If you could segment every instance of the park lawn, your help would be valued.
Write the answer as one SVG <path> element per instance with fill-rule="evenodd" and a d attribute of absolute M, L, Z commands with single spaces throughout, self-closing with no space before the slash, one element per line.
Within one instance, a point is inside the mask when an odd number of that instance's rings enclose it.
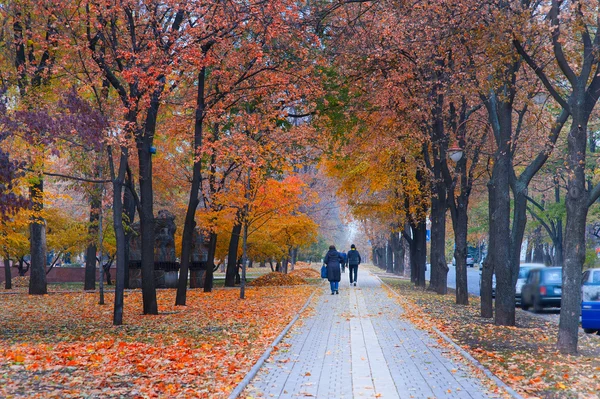
<path fill-rule="evenodd" d="M 395 292 L 399 293 L 406 313 L 402 315 L 421 328 L 427 330 L 434 326 L 443 332 L 506 383 L 526 398 L 546 398 L 577 399 L 597 398 L 600 391 L 600 336 L 580 333 L 579 356 L 568 356 L 558 353 L 555 346 L 558 330 L 558 324 L 517 309 L 517 327 L 498 327 L 493 324 L 493 319 L 484 319 L 479 316 L 480 300 L 476 297 L 470 297 L 470 306 L 457 306 L 453 294 L 443 296 L 416 288 L 407 280 L 383 278 L 384 282 L 390 285 Z M 443 345 L 446 341 L 439 340 Z"/>
<path fill-rule="evenodd" d="M 216 289 L 210 294 L 195 289 L 188 291 L 188 307 L 174 307 L 175 290 L 161 290 L 157 292 L 160 312 L 159 316 L 143 316 L 140 291 L 125 292 L 124 326 L 111 326 L 113 293 L 106 293 L 106 305 L 97 305 L 98 293 L 63 293 L 40 296 L 29 296 L 25 294 L 0 295 L 0 397 L 55 398 L 183 397 L 218 398 L 226 397 L 285 326 L 301 308 L 314 289 L 312 285 L 291 287 L 266 287 L 248 288 L 245 300 L 239 300 L 239 290 Z"/>

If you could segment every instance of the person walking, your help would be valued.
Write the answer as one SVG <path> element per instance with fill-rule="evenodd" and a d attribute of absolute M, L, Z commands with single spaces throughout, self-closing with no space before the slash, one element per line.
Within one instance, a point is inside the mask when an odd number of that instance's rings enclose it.
<path fill-rule="evenodd" d="M 358 266 L 361 262 L 361 258 L 360 253 L 356 249 L 356 247 L 353 243 L 350 250 L 347 255 L 347 259 L 349 271 L 350 284 L 356 286 L 357 278 Z"/>
<path fill-rule="evenodd" d="M 330 283 L 331 293 L 332 295 L 339 294 L 339 283 L 341 279 L 341 267 L 342 259 L 339 252 L 336 249 L 334 245 L 331 245 L 324 259 L 324 263 L 327 268 L 327 278 Z"/>
<path fill-rule="evenodd" d="M 345 269 L 347 262 L 347 255 L 344 251 L 340 252 L 340 255 L 342 259 L 341 268 L 341 272 L 344 273 L 345 273 Z"/>

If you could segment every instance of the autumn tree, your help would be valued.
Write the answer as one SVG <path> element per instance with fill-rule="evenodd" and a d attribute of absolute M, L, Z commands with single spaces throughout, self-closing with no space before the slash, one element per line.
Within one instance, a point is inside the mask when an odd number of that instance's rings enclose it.
<path fill-rule="evenodd" d="M 582 268 L 585 258 L 585 231 L 587 214 L 590 206 L 600 197 L 600 185 L 596 184 L 588 188 L 586 174 L 586 152 L 588 140 L 588 129 L 590 118 L 600 96 L 600 35 L 597 31 L 600 27 L 600 15 L 597 6 L 586 2 L 553 0 L 547 4 L 532 9 L 530 22 L 535 26 L 541 15 L 545 17 L 541 29 L 545 33 L 542 45 L 534 48 L 521 37 L 515 34 L 513 44 L 524 60 L 537 75 L 549 94 L 559 104 L 563 114 L 571 115 L 571 123 L 567 138 L 568 145 L 566 165 L 568 172 L 567 194 L 565 201 L 567 213 L 565 232 L 563 278 L 563 290 L 558 342 L 558 349 L 564 353 L 577 353 L 577 348 L 581 293 L 580 289 Z M 559 74 L 550 74 L 545 65 L 550 62 L 558 68 Z"/>

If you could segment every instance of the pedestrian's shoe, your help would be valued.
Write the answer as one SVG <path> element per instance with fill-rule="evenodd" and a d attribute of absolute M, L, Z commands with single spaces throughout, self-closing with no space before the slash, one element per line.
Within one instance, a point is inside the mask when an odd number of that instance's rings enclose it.
<path fill-rule="evenodd" d="M 356 286 L 356 282 L 354 282 L 354 286 Z"/>
<path fill-rule="evenodd" d="M 336 293 L 333 291 L 332 290 L 331 295 L 334 295 Z"/>
<path fill-rule="evenodd" d="M 336 290 L 336 294 L 339 294 L 339 291 Z"/>

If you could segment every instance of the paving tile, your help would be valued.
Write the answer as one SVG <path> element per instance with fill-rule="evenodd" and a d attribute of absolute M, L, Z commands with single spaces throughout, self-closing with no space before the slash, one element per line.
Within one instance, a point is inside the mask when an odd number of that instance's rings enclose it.
<path fill-rule="evenodd" d="M 312 301 L 316 311 L 311 316 L 307 317 L 285 337 L 280 350 L 271 357 L 248 387 L 247 391 L 250 396 L 266 398 L 304 398 L 341 399 L 364 398 L 403 399 L 419 398 L 426 399 L 480 399 L 497 398 L 496 394 L 488 392 L 476 377 L 470 375 L 468 367 L 450 357 L 427 332 L 418 329 L 401 317 L 403 309 L 394 299 L 389 297 L 380 284 L 379 280 L 365 271 L 359 269 L 360 277 L 358 287 L 350 286 L 347 280 L 340 282 L 340 295 L 329 295 L 329 284 L 324 284 L 322 293 Z"/>

